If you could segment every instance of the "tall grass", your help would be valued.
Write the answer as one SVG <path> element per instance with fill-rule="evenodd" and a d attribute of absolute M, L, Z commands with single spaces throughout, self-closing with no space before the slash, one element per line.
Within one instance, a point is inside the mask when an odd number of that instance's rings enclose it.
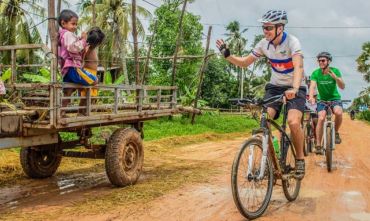
<path fill-rule="evenodd" d="M 254 128 L 258 125 L 256 121 L 246 116 L 239 116 L 221 115 L 209 113 L 205 113 L 205 114 L 197 117 L 194 125 L 190 124 L 190 119 L 185 117 L 177 116 L 170 120 L 166 117 L 153 121 L 146 122 L 144 125 L 144 132 L 145 136 L 144 140 L 148 141 L 153 140 L 169 137 L 178 136 L 193 135 L 205 133 L 221 133 L 219 134 L 227 133 L 249 131 Z"/>

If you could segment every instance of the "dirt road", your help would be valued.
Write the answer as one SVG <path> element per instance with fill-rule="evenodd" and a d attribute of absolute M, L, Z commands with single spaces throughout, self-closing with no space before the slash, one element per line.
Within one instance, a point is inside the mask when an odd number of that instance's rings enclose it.
<path fill-rule="evenodd" d="M 334 153 L 334 168 L 331 173 L 327 173 L 324 156 L 309 155 L 306 159 L 306 176 L 303 181 L 298 199 L 294 202 L 288 203 L 283 194 L 280 186 L 274 186 L 274 192 L 269 206 L 263 217 L 257 220 L 334 220 L 338 221 L 356 220 L 361 221 L 370 220 L 370 126 L 363 122 L 350 120 L 346 115 L 341 131 L 343 143 L 338 145 Z M 220 171 L 219 175 L 210 178 L 208 182 L 188 186 L 171 192 L 141 206 L 117 208 L 109 212 L 91 215 L 87 214 L 72 217 L 64 216 L 58 219 L 65 220 L 149 220 L 153 221 L 160 220 L 199 220 L 220 221 L 231 220 L 236 221 L 245 220 L 236 209 L 232 197 L 230 183 L 230 169 L 234 155 L 243 140 L 242 138 L 229 141 L 211 142 L 181 147 L 173 156 L 180 160 L 210 161 L 215 162 Z M 28 196 L 27 200 L 22 200 L 21 195 L 28 193 L 25 189 L 29 190 L 38 186 L 35 182 L 32 186 L 0 188 L 0 208 L 3 207 L 3 211 L 12 209 L 12 205 L 17 208 L 37 210 L 41 213 L 51 207 L 58 207 L 63 206 L 63 201 L 73 201 L 83 196 L 87 192 L 84 188 L 72 194 L 56 192 L 49 193 L 36 199 Z M 98 174 L 94 181 L 84 186 L 89 189 L 88 193 L 100 194 L 111 190 L 103 174 Z M 70 179 L 79 179 L 79 174 Z M 11 201 L 12 197 L 18 202 Z M 62 185 L 69 186 L 68 182 Z"/>

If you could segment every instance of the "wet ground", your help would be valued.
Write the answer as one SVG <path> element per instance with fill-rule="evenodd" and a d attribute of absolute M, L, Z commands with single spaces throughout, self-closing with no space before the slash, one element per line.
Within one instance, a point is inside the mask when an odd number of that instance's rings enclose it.
<path fill-rule="evenodd" d="M 312 154 L 306 158 L 306 176 L 303 181 L 298 199 L 290 204 L 285 198 L 280 185 L 274 186 L 274 190 L 270 204 L 264 215 L 258 220 L 356 220 L 361 221 L 370 220 L 370 126 L 360 121 L 352 121 L 346 116 L 341 130 L 342 144 L 338 145 L 333 155 L 334 163 L 332 173 L 327 172 L 324 156 L 319 156 Z M 183 160 L 213 161 L 222 172 L 205 183 L 187 186 L 172 192 L 142 206 L 119 207 L 102 215 L 90 214 L 72 217 L 64 216 L 59 219 L 64 220 L 185 220 L 237 220 L 245 220 L 238 212 L 233 201 L 230 184 L 230 169 L 234 155 L 243 140 L 242 138 L 229 141 L 211 142 L 186 146 L 180 148 L 173 157 Z M 22 210 L 38 210 L 42 212 L 54 207 L 61 207 L 79 202 L 87 195 L 108 193 L 113 189 L 103 172 L 85 173 L 79 170 L 78 172 L 43 180 L 23 180 L 15 185 L 0 188 L 0 220 L 2 212 Z M 149 175 L 145 173 L 139 182 L 145 182 L 145 177 Z"/>

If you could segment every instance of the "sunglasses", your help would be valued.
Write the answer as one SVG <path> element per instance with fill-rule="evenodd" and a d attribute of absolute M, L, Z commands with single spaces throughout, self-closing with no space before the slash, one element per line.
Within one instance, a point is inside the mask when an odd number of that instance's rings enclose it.
<path fill-rule="evenodd" d="M 318 62 L 321 63 L 325 63 L 326 61 L 326 59 L 319 59 Z"/>
<path fill-rule="evenodd" d="M 262 29 L 268 31 L 270 31 L 274 29 L 274 26 L 262 26 Z"/>

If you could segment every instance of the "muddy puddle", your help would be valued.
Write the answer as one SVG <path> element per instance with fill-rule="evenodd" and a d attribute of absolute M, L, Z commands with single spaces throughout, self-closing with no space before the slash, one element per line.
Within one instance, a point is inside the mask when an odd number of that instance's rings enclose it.
<path fill-rule="evenodd" d="M 0 188 L 0 213 L 9 210 L 20 208 L 38 202 L 50 202 L 51 199 L 60 197 L 64 195 L 69 195 L 75 192 L 80 192 L 92 191 L 95 189 L 106 189 L 113 188 L 104 172 L 100 172 L 98 173 L 81 173 L 55 176 L 47 179 L 38 180 L 26 179 L 22 180 L 16 184 L 9 186 Z"/>

